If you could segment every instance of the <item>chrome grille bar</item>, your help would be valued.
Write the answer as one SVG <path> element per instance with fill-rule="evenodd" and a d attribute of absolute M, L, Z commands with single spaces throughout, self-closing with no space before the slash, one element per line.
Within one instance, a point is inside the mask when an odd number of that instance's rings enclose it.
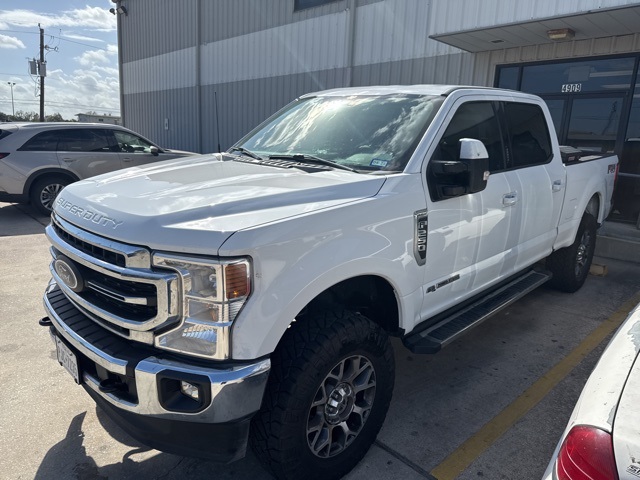
<path fill-rule="evenodd" d="M 174 272 L 152 270 L 150 252 L 143 248 L 124 244 L 92 234 L 74 226 L 54 214 L 51 224 L 45 230 L 47 236 L 52 245 L 51 252 L 54 259 L 59 258 L 75 263 L 86 276 L 85 289 L 79 292 L 71 290 L 59 276 L 52 264 L 50 268 L 53 277 L 64 293 L 72 302 L 97 319 L 103 324 L 110 324 L 129 331 L 128 336 L 114 327 L 113 332 L 126 337 L 149 340 L 148 335 L 141 334 L 177 321 L 179 316 L 180 298 L 178 294 L 179 281 L 178 275 Z M 124 258 L 125 266 L 120 265 L 107 261 L 114 258 Z"/>

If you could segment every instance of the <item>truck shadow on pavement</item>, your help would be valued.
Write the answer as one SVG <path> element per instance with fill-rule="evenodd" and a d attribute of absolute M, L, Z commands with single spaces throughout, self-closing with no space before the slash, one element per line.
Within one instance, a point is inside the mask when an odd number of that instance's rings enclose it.
<path fill-rule="evenodd" d="M 44 232 L 44 228 L 49 222 L 49 217 L 41 215 L 32 210 L 29 206 L 4 203 L 0 203 L 0 236 L 12 236 L 40 234 Z"/>
<path fill-rule="evenodd" d="M 103 480 L 119 478 L 183 480 L 187 478 L 192 479 L 245 479 L 264 480 L 273 479 L 261 467 L 250 452 L 244 460 L 229 465 L 225 465 L 198 459 L 177 456 L 156 451 L 139 444 L 116 425 L 99 409 L 95 409 L 99 422 L 112 437 L 111 442 L 118 442 L 132 448 L 123 455 L 122 461 L 100 466 L 83 445 L 85 436 L 83 426 L 88 412 L 80 413 L 72 419 L 64 439 L 51 447 L 43 459 L 35 475 L 34 480 Z M 100 456 L 109 447 L 100 447 Z"/>

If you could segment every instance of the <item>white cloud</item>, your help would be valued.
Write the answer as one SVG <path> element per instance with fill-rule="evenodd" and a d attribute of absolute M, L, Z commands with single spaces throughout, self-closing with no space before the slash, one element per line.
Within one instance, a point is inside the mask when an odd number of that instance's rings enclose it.
<path fill-rule="evenodd" d="M 40 13 L 25 9 L 5 10 L 0 11 L 0 29 L 4 29 L 17 26 L 21 27 L 34 26 L 41 22 L 43 27 L 81 27 L 103 31 L 111 31 L 116 30 L 117 24 L 116 18 L 106 8 L 86 6 L 84 9 L 77 9 L 65 11 L 59 14 Z"/>
<path fill-rule="evenodd" d="M 67 32 L 63 32 L 61 36 L 61 38 L 88 42 L 95 42 L 104 43 L 104 40 L 98 38 L 82 35 Z"/>
<path fill-rule="evenodd" d="M 11 49 L 26 48 L 23 42 L 17 38 L 10 36 L 0 34 L 0 49 Z"/>
<path fill-rule="evenodd" d="M 111 59 L 109 58 L 118 54 L 117 46 L 111 44 L 107 46 L 107 49 L 91 50 L 86 51 L 79 56 L 73 58 L 79 63 L 83 66 L 91 66 L 97 63 L 110 63 Z"/>

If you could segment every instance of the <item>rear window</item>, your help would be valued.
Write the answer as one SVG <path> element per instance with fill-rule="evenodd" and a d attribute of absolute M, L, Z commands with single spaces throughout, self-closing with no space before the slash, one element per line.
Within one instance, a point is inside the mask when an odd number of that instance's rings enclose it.
<path fill-rule="evenodd" d="M 37 134 L 26 142 L 17 150 L 21 151 L 55 151 L 57 146 L 58 139 L 57 132 L 53 131 L 45 131 Z"/>
<path fill-rule="evenodd" d="M 552 158 L 552 148 L 546 120 L 542 109 L 537 105 L 533 104 L 508 102 L 504 105 L 511 147 L 511 168 L 520 168 L 546 163 Z"/>
<path fill-rule="evenodd" d="M 81 152 L 109 152 L 111 149 L 107 137 L 102 129 L 66 129 L 61 131 L 57 132 L 59 138 L 58 151 Z"/>
<path fill-rule="evenodd" d="M 0 140 L 6 137 L 12 133 L 13 133 L 12 131 L 0 129 Z"/>

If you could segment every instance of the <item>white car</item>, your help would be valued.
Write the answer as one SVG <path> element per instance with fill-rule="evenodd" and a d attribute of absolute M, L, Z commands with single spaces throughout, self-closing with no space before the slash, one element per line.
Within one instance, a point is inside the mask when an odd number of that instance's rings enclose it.
<path fill-rule="evenodd" d="M 640 304 L 630 314 L 614 336 L 588 379 L 542 480 L 637 480 L 640 476 L 640 365 L 637 361 L 640 344 Z"/>
<path fill-rule="evenodd" d="M 192 152 L 164 149 L 128 129 L 117 125 L 73 122 L 55 123 L 9 123 L 0 125 L 0 201 L 17 202 L 30 202 L 35 209 L 44 214 L 50 214 L 56 195 L 67 185 L 78 180 L 121 169 L 196 154 Z"/>

